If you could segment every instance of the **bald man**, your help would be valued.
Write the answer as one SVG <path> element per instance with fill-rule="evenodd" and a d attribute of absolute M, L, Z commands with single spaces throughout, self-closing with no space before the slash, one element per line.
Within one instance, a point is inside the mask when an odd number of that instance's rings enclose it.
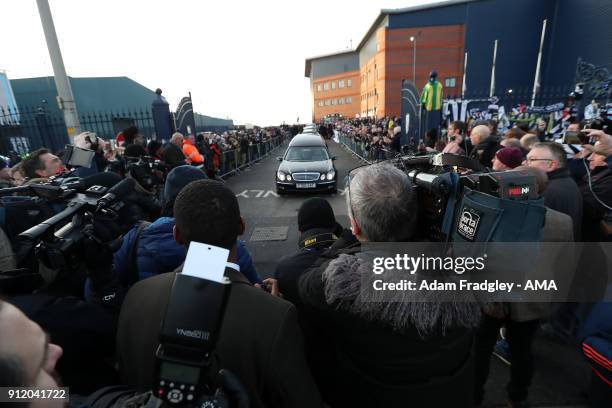
<path fill-rule="evenodd" d="M 183 147 L 184 137 L 181 133 L 177 132 L 172 135 L 169 143 L 165 146 L 162 155 L 162 160 L 171 168 L 186 164 L 186 158 L 183 152 Z"/>
<path fill-rule="evenodd" d="M 495 154 L 500 148 L 500 143 L 497 137 L 492 136 L 489 127 L 484 125 L 478 125 L 471 130 L 470 139 L 474 147 L 471 152 L 470 157 L 479 161 L 485 168 L 492 168 L 492 161 Z"/>

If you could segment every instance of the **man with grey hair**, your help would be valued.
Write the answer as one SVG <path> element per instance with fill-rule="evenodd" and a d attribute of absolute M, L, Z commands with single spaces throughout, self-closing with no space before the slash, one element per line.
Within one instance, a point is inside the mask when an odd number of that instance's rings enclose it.
<path fill-rule="evenodd" d="M 161 157 L 164 162 L 171 168 L 186 164 L 186 159 L 182 149 L 184 141 L 184 137 L 180 132 L 175 132 L 172 136 L 169 143 L 165 146 Z"/>
<path fill-rule="evenodd" d="M 479 305 L 466 302 L 442 302 L 435 291 L 405 291 L 390 295 L 394 300 L 380 298 L 367 282 L 374 277 L 370 261 L 381 254 L 371 243 L 412 241 L 416 235 L 418 212 L 417 193 L 406 173 L 388 164 L 382 163 L 356 169 L 349 173 L 346 200 L 353 237 L 347 232 L 299 280 L 300 316 L 305 335 L 307 355 L 311 369 L 326 402 L 333 407 L 376 406 L 405 406 L 407 400 L 413 406 L 472 406 L 472 355 L 473 329 L 480 320 Z"/>
<path fill-rule="evenodd" d="M 471 130 L 470 138 L 473 148 L 470 154 L 470 157 L 480 162 L 483 167 L 488 168 L 492 168 L 492 161 L 495 154 L 500 147 L 500 142 L 498 138 L 492 135 L 489 127 L 485 125 L 478 125 Z"/>

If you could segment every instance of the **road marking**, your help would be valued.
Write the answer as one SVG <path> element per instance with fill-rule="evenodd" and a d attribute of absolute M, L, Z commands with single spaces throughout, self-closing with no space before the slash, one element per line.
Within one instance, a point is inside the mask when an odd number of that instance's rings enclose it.
<path fill-rule="evenodd" d="M 275 191 L 271 190 L 262 190 L 256 189 L 254 190 L 245 190 L 238 194 L 236 194 L 236 197 L 251 198 L 267 198 L 271 196 L 276 197 L 274 198 L 279 198 L 279 195 Z M 345 196 L 347 192 L 347 189 L 343 189 L 339 188 L 337 194 L 337 195 L 341 196 Z"/>

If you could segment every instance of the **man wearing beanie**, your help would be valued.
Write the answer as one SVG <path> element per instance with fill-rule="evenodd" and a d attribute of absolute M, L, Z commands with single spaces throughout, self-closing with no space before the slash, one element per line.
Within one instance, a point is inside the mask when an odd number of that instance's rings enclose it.
<path fill-rule="evenodd" d="M 496 152 L 492 162 L 492 167 L 493 171 L 504 171 L 511 170 L 521 165 L 524 160 L 523 154 L 521 149 L 513 147 L 506 147 L 501 149 Z"/>
<path fill-rule="evenodd" d="M 114 253 L 113 266 L 113 273 L 123 285 L 130 286 L 137 281 L 159 274 L 173 271 L 184 262 L 186 254 L 186 247 L 175 242 L 173 235 L 173 230 L 175 223 L 173 208 L 175 200 L 181 190 L 193 181 L 207 179 L 206 174 L 201 170 L 193 166 L 183 165 L 174 168 L 167 176 L 164 191 L 162 216 L 154 222 L 150 224 L 142 222 L 131 230 L 124 236 L 122 245 L 119 250 Z M 251 256 L 244 242 L 238 239 L 237 244 L 238 263 L 241 273 L 252 283 L 261 283 L 261 279 L 257 273 L 253 264 Z M 87 285 L 86 296 L 89 297 L 89 285 Z"/>
<path fill-rule="evenodd" d="M 298 251 L 291 255 L 283 257 L 277 266 L 274 277 L 278 280 L 280 291 L 286 299 L 295 304 L 299 303 L 298 288 L 298 280 L 303 273 L 314 264 L 318 257 L 337 240 L 342 228 L 336 221 L 333 210 L 328 202 L 322 198 L 315 197 L 305 200 L 298 211 L 298 228 L 300 235 L 298 239 Z"/>

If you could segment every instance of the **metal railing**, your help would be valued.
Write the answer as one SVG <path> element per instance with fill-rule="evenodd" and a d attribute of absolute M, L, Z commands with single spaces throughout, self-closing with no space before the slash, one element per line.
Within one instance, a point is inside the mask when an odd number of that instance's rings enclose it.
<path fill-rule="evenodd" d="M 225 177 L 234 173 L 238 173 L 243 169 L 260 160 L 268 156 L 273 151 L 283 144 L 283 136 L 279 136 L 264 142 L 254 144 L 248 146 L 248 149 L 235 149 L 222 152 L 219 167 L 220 178 Z"/>
<path fill-rule="evenodd" d="M 353 138 L 348 136 L 342 132 L 338 132 L 338 139 L 342 145 L 346 148 L 355 156 L 366 163 L 371 164 L 373 157 L 371 157 L 372 152 L 366 148 L 365 142 Z"/>

